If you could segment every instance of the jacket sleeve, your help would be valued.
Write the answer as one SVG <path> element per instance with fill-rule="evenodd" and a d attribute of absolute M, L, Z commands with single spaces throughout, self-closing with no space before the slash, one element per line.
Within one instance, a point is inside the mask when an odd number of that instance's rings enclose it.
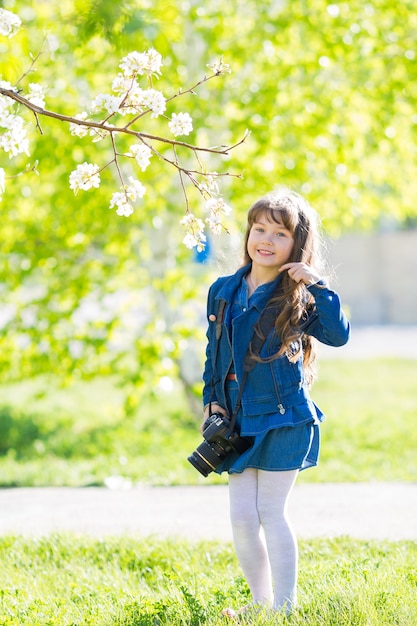
<path fill-rule="evenodd" d="M 207 304 L 207 320 L 208 326 L 206 334 L 207 339 L 206 350 L 206 357 L 203 374 L 203 380 L 204 384 L 203 389 L 203 403 L 205 407 L 210 401 L 215 403 L 216 399 L 212 393 L 213 368 L 212 361 L 212 352 L 215 348 L 212 341 L 215 341 L 215 330 L 213 333 L 213 325 L 215 328 L 215 322 L 209 320 L 209 316 L 212 314 L 216 315 L 214 308 L 214 303 L 213 286 L 211 286 L 208 293 Z"/>
<path fill-rule="evenodd" d="M 307 287 L 309 291 L 315 299 L 315 309 L 303 330 L 305 333 L 314 337 L 321 342 L 327 345 L 334 346 L 342 346 L 346 344 L 350 335 L 350 325 L 341 307 L 340 298 L 336 292 L 328 288 L 323 288 L 315 285 L 311 285 Z"/>

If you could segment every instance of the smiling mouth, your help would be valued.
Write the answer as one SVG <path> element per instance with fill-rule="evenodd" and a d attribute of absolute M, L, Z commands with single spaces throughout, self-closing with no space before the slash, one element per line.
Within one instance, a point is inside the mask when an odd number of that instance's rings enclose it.
<path fill-rule="evenodd" d="M 260 254 L 268 256 L 274 255 L 272 254 L 274 253 L 269 250 L 262 249 L 258 249 L 257 252 Z"/>

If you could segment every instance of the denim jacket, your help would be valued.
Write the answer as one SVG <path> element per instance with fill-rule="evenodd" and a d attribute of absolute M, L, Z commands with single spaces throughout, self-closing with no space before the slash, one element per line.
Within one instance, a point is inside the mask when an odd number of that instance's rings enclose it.
<path fill-rule="evenodd" d="M 267 363 L 257 363 L 253 370 L 248 374 L 242 396 L 243 426 L 241 434 L 253 434 L 268 428 L 320 420 L 324 417 L 311 400 L 305 378 L 302 357 L 292 363 L 285 354 Z M 269 291 L 255 299 L 255 304 L 250 306 L 231 321 L 231 332 L 225 322 L 228 318 L 234 295 L 244 276 L 250 271 L 250 264 L 241 268 L 233 275 L 218 278 L 209 289 L 207 305 L 207 316 L 217 316 L 220 301 L 225 301 L 225 306 L 216 360 L 216 321 L 208 321 L 206 359 L 203 377 L 204 382 L 203 397 L 204 404 L 214 402 L 227 409 L 225 390 L 226 378 L 232 364 L 239 384 L 243 379 L 243 361 L 253 334 L 254 326 L 271 296 Z M 308 289 L 315 299 L 315 307 L 304 331 L 321 342 L 333 346 L 343 346 L 348 340 L 351 327 L 341 308 L 340 299 L 335 292 L 327 288 L 310 285 Z M 277 353 L 282 342 L 272 328 L 260 352 L 263 357 Z M 255 417 L 260 417 L 264 422 L 256 427 L 250 425 Z"/>

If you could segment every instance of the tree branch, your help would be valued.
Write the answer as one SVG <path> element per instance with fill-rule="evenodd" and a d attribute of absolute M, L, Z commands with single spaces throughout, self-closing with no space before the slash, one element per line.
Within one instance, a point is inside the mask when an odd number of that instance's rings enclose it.
<path fill-rule="evenodd" d="M 91 128 L 95 128 L 109 132 L 110 134 L 117 133 L 127 134 L 139 138 L 143 138 L 168 144 L 172 146 L 180 146 L 188 149 L 194 151 L 224 155 L 228 155 L 230 151 L 237 147 L 245 142 L 249 134 L 247 130 L 242 139 L 232 146 L 204 147 L 197 146 L 184 142 L 142 132 L 132 130 L 125 126 L 120 127 L 107 124 L 103 122 L 97 122 L 77 119 L 76 117 L 69 116 L 44 109 L 32 103 L 18 92 L 6 88 L 0 87 L 0 94 L 4 96 L 8 97 L 22 105 L 37 115 L 53 118 L 67 123 L 71 123 Z"/>

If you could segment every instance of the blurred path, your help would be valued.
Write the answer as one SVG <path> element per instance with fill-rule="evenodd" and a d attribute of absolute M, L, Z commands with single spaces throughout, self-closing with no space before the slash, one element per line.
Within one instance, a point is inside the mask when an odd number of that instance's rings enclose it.
<path fill-rule="evenodd" d="M 231 541 L 227 486 L 205 486 L 173 487 L 140 487 L 127 490 L 111 490 L 104 488 L 24 488 L 0 490 L 0 534 L 20 534 L 35 536 L 64 531 L 89 534 L 96 537 L 126 533 L 143 536 L 154 535 L 158 537 L 181 537 L 193 540 L 201 539 Z M 330 483 L 324 484 L 297 484 L 293 492 L 290 504 L 290 515 L 299 538 L 348 536 L 364 539 L 417 540 L 417 484 L 409 483 Z"/>
<path fill-rule="evenodd" d="M 417 326 L 352 326 L 351 337 L 348 343 L 344 346 L 336 348 L 319 344 L 319 354 L 324 358 L 348 358 L 357 359 L 370 358 L 380 356 L 394 356 L 398 358 L 417 358 Z"/>

